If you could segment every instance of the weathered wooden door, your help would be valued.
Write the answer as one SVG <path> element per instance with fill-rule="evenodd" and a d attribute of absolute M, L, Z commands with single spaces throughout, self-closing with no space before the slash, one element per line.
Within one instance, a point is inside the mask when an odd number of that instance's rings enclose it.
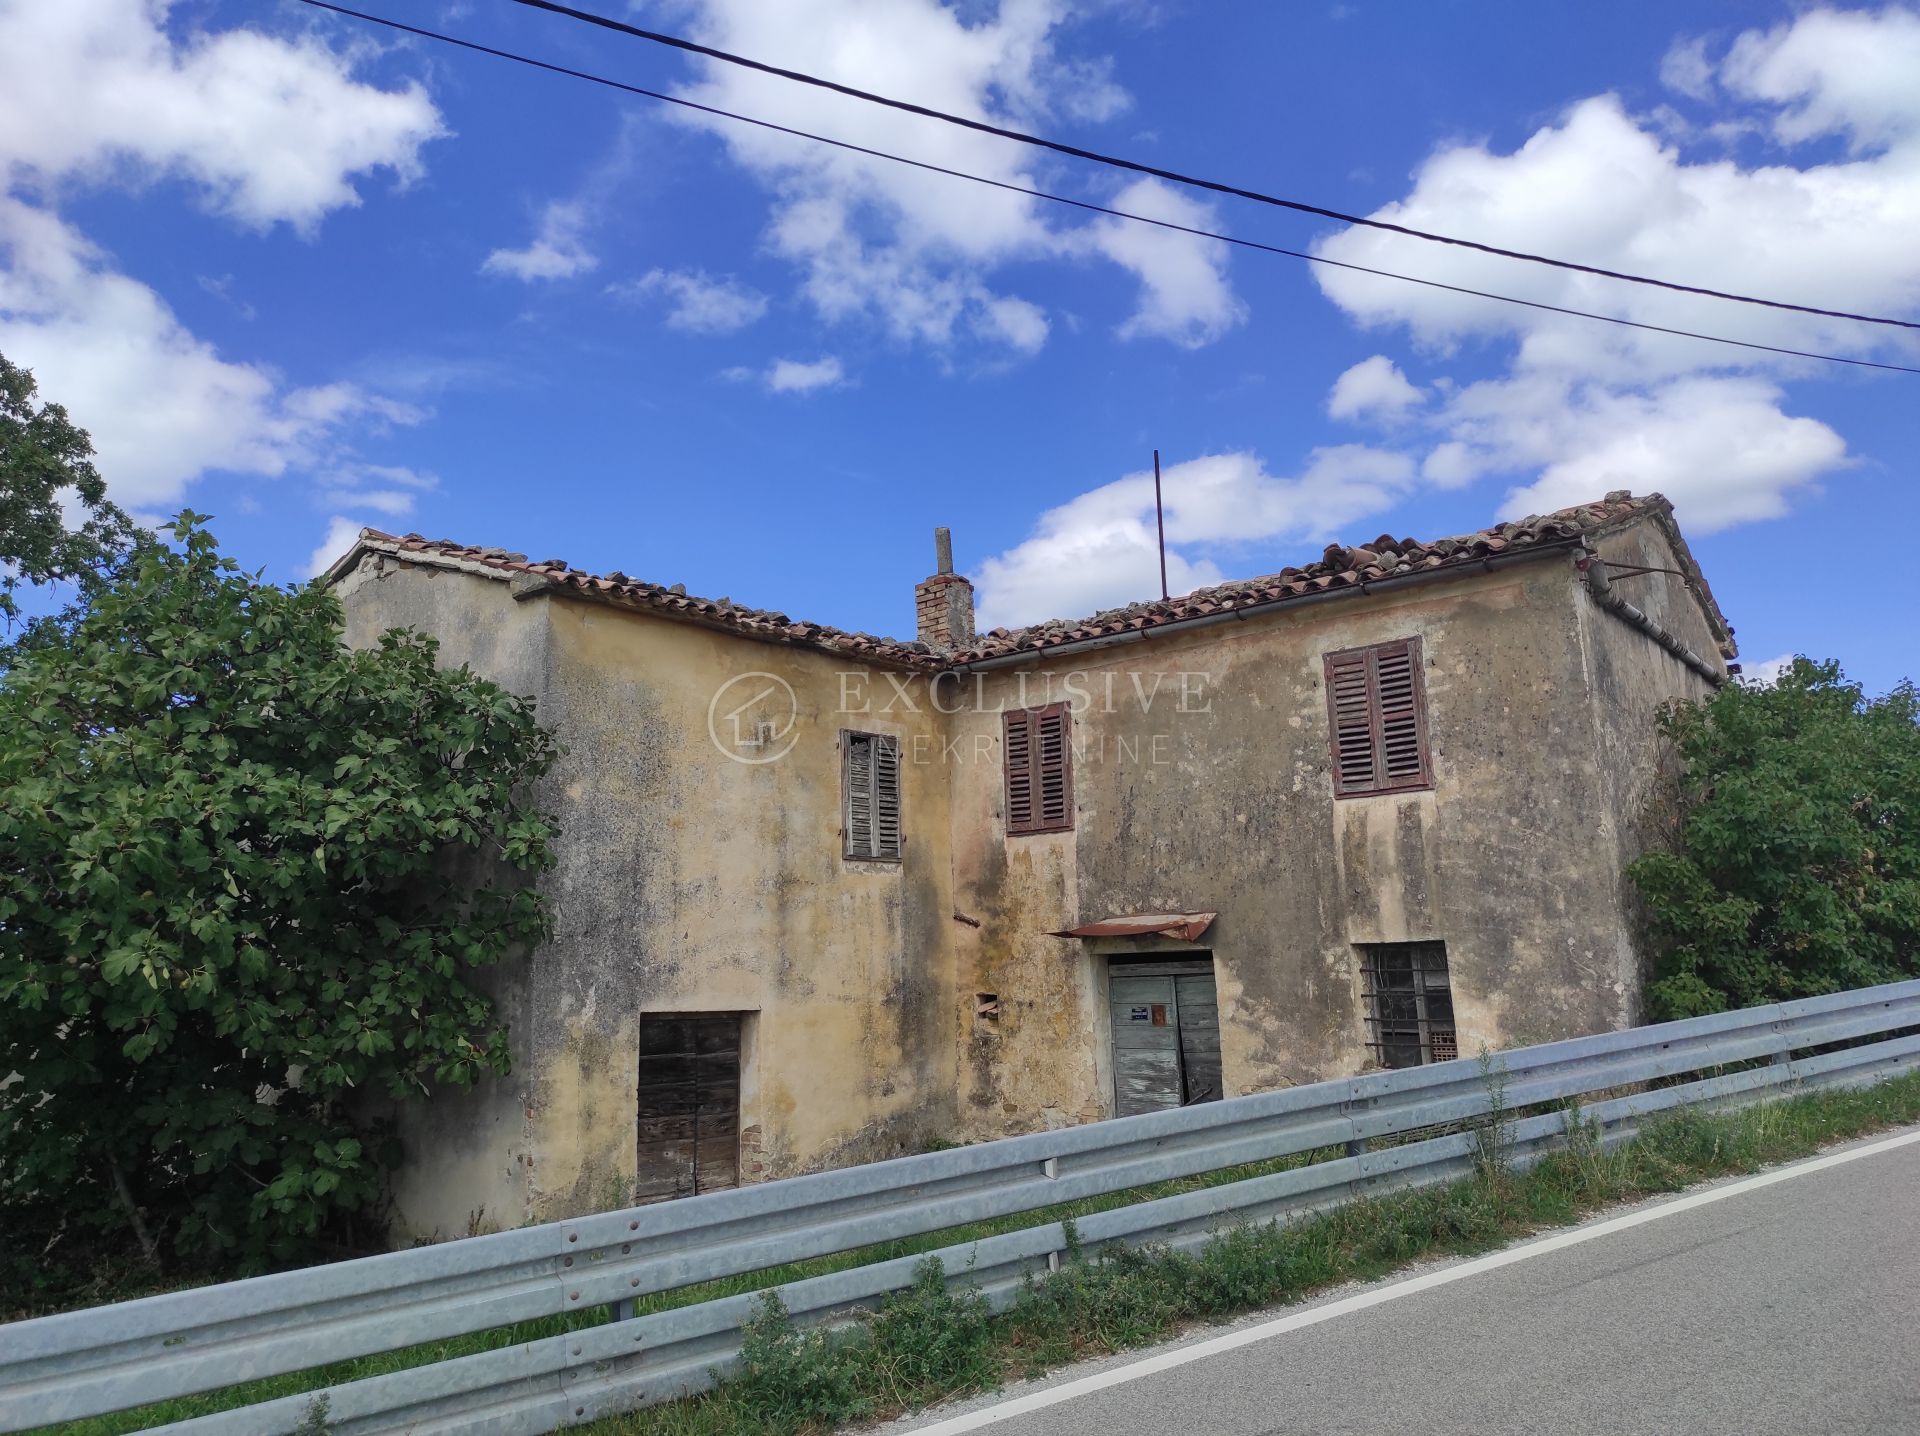
<path fill-rule="evenodd" d="M 1146 961 L 1113 960 L 1109 971 L 1115 1116 L 1126 1116 L 1220 1099 L 1223 1091 L 1216 991 L 1210 956 Z"/>
<path fill-rule="evenodd" d="M 648 1202 L 738 1186 L 739 1176 L 739 1113 L 741 1022 L 739 1013 L 642 1016 L 640 1034 L 635 1202 Z"/>

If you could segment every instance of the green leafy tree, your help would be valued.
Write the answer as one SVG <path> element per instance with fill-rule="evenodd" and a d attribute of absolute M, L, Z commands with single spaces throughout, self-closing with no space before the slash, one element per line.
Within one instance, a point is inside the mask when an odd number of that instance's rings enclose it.
<path fill-rule="evenodd" d="M 1872 702 L 1832 664 L 1797 658 L 1773 685 L 1729 685 L 1701 703 L 1677 706 L 1661 720 L 1684 761 L 1683 822 L 1675 851 L 1644 854 L 1630 869 L 1652 919 L 1658 950 L 1648 998 L 1655 1017 L 1675 1018 L 1899 980 L 1920 974 L 1920 702 L 1910 682 Z"/>
<path fill-rule="evenodd" d="M 39 1241 L 115 1228 L 155 1258 L 247 1265 L 286 1260 L 380 1202 L 388 1146 L 369 1111 L 440 1084 L 470 1084 L 509 1065 L 504 1030 L 476 975 L 543 937 L 547 918 L 530 876 L 550 864 L 551 825 L 525 798 L 556 753 L 527 703 L 468 671 L 438 668 L 432 639 L 391 630 L 372 649 L 345 648 L 338 600 L 318 584 L 283 590 L 240 572 L 190 512 L 169 529 L 177 545 L 144 548 L 54 639 L 24 650 L 0 681 L 0 1074 L 0 1224 Z"/>
<path fill-rule="evenodd" d="M 95 468 L 90 435 L 70 421 L 62 405 L 37 403 L 35 376 L 0 356 L 0 620 L 9 628 L 22 616 L 16 593 L 22 583 L 41 584 L 65 581 L 91 589 L 133 541 L 134 529 L 126 515 L 106 498 L 105 483 Z M 69 506 L 79 521 L 78 528 L 68 528 Z"/>

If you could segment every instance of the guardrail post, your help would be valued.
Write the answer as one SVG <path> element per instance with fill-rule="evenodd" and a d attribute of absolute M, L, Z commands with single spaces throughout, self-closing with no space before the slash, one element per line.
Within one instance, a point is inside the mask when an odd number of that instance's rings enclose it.
<path fill-rule="evenodd" d="M 1348 1100 L 1342 1104 L 1342 1113 L 1351 1120 L 1376 1105 L 1377 1099 L 1372 1097 L 1354 1098 L 1350 1096 Z M 1344 1145 L 1345 1156 L 1350 1158 L 1362 1156 L 1369 1150 L 1368 1138 L 1356 1136 L 1348 1139 Z"/>

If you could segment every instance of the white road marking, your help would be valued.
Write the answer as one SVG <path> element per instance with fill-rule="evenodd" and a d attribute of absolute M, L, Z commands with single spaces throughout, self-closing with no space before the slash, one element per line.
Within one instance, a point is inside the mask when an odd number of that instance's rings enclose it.
<path fill-rule="evenodd" d="M 1920 1141 L 1920 1131 L 1912 1131 L 1684 1196 L 1653 1207 L 1548 1236 L 1440 1270 L 1143 1359 L 915 1429 L 914 1436 L 955 1436 L 1356 1312 L 1767 1187 Z"/>

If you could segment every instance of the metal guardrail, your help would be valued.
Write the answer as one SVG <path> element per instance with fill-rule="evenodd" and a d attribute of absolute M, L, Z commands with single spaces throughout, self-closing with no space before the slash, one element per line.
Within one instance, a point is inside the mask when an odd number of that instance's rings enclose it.
<path fill-rule="evenodd" d="M 1087 1250 L 1115 1242 L 1199 1245 L 1225 1224 L 1291 1218 L 1361 1196 L 1454 1179 L 1472 1171 L 1480 1133 L 1446 1128 L 1501 1112 L 1702 1073 L 1708 1074 L 1581 1107 L 1608 1144 L 1627 1139 L 1647 1115 L 1691 1103 L 1747 1103 L 1814 1087 L 1866 1085 L 1920 1067 L 1920 980 L 1525 1048 L 1496 1055 L 1343 1079 L 1171 1111 L 1069 1128 L 0 1326 L 0 1432 L 91 1416 L 543 1317 L 607 1306 L 649 1294 L 1182 1177 L 1336 1147 L 1343 1157 L 1082 1216 L 1072 1235 Z M 735 1356 L 758 1293 L 713 1300 L 323 1388 L 337 1436 L 454 1431 L 526 1435 L 703 1389 Z M 955 1284 L 976 1284 L 996 1306 L 1010 1303 L 1027 1277 L 1057 1268 L 1070 1236 L 1057 1221 L 774 1287 L 797 1321 L 841 1321 L 911 1284 L 915 1267 L 936 1255 Z M 161 1430 L 239 1436 L 292 1432 L 320 1393 L 317 1389 L 167 1426 Z M 1523 1166 L 1565 1139 L 1565 1112 L 1505 1118 L 1501 1140 Z M 1371 1139 L 1414 1137 L 1368 1150 Z"/>

